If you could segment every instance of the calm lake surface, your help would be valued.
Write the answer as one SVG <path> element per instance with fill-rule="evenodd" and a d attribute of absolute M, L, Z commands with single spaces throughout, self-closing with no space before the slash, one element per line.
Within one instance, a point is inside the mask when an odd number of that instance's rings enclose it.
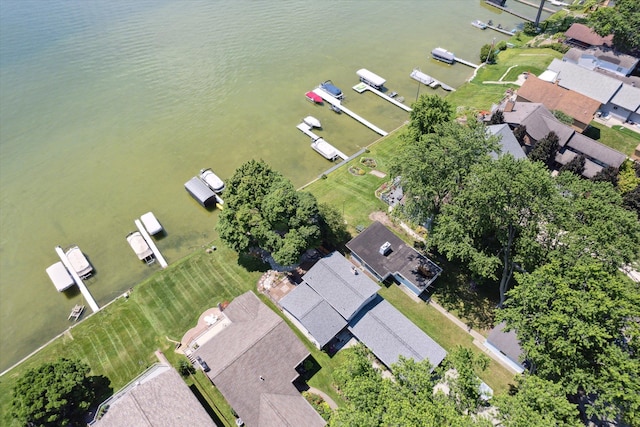
<path fill-rule="evenodd" d="M 460 64 L 449 66 L 428 59 L 431 48 L 441 46 L 470 61 L 477 62 L 481 45 L 505 39 L 500 33 L 473 28 L 469 22 L 478 19 L 513 28 L 522 21 L 475 0 L 423 1 L 324 1 L 0 0 L 0 371 L 5 369 L 69 326 L 68 313 L 75 303 L 85 303 L 79 293 L 57 293 L 44 270 L 59 260 L 53 247 L 78 244 L 95 268 L 97 274 L 86 282 L 95 299 L 102 306 L 160 268 L 139 263 L 124 238 L 135 227 L 133 220 L 152 210 L 168 232 L 157 244 L 170 264 L 213 239 L 217 213 L 202 209 L 186 192 L 182 185 L 202 168 L 210 167 L 225 180 L 243 161 L 260 157 L 300 186 L 318 176 L 332 165 L 309 148 L 310 140 L 294 127 L 308 114 L 322 120 L 322 136 L 348 155 L 380 138 L 377 134 L 347 116 L 307 102 L 303 94 L 329 78 L 347 94 L 345 105 L 388 132 L 406 122 L 409 114 L 370 93 L 360 95 L 349 89 L 357 83 L 356 69 L 366 68 L 386 78 L 388 87 L 411 103 L 416 97 L 418 85 L 408 75 L 416 67 L 456 88 L 472 75 L 472 69 Z M 510 7 L 535 18 L 535 9 L 510 0 Z M 420 93 L 435 92 L 422 86 Z"/>

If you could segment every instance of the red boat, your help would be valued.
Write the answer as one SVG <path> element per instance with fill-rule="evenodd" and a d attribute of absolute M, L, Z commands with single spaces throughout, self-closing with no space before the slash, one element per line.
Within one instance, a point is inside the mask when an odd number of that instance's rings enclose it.
<path fill-rule="evenodd" d="M 310 91 L 305 94 L 305 95 L 307 99 L 311 102 L 318 104 L 322 104 L 323 103 L 323 99 L 317 94 L 312 91 Z"/>

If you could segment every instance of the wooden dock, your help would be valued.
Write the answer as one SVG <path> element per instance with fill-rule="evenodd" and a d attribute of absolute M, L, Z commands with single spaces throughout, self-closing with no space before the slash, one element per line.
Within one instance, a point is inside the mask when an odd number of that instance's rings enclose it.
<path fill-rule="evenodd" d="M 485 0 L 485 4 L 486 4 L 499 9 L 505 12 L 513 15 L 526 21 L 531 22 L 535 22 L 535 20 L 521 14 L 509 8 L 503 6 L 497 5 L 497 4 L 487 0 Z"/>
<path fill-rule="evenodd" d="M 340 101 L 323 90 L 319 88 L 317 88 L 312 91 L 320 96 L 324 100 L 330 104 L 339 108 L 346 114 L 363 124 L 382 136 L 386 136 L 388 133 L 360 116 L 354 112 L 347 108 L 342 105 Z"/>
<path fill-rule="evenodd" d="M 533 7 L 537 9 L 538 9 L 540 5 L 539 4 L 535 4 L 525 0 L 514 0 L 516 1 L 523 4 Z M 542 7 L 545 12 L 551 13 L 555 13 L 557 11 L 546 7 Z"/>
<path fill-rule="evenodd" d="M 499 28 L 495 26 L 491 25 L 487 25 L 487 28 L 501 33 L 507 35 L 512 36 L 514 33 L 503 28 Z"/>
<path fill-rule="evenodd" d="M 330 144 L 321 137 L 311 131 L 312 127 L 303 122 L 296 126 L 300 131 L 311 138 L 312 142 L 311 147 L 322 155 L 324 156 L 324 150 L 328 150 L 334 152 L 336 156 L 344 160 L 348 159 L 348 156 Z"/>
<path fill-rule="evenodd" d="M 457 62 L 475 69 L 477 69 L 481 66 L 479 65 L 462 59 L 457 57 L 455 57 L 455 62 Z"/>
<path fill-rule="evenodd" d="M 412 112 L 412 109 L 404 104 L 390 97 L 384 93 L 365 83 L 362 82 L 352 88 L 358 93 L 362 93 L 368 90 L 395 105 L 399 107 L 408 112 Z"/>

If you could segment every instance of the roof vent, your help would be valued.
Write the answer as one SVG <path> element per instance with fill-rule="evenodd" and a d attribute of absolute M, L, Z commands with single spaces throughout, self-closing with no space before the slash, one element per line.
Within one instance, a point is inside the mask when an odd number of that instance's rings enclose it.
<path fill-rule="evenodd" d="M 391 251 L 391 245 L 388 241 L 381 245 L 381 246 L 379 250 L 379 253 L 384 256 L 388 255 Z"/>

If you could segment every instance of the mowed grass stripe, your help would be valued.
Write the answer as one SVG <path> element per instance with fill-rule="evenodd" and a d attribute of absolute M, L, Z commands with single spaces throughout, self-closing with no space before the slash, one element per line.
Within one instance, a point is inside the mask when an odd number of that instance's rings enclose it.
<path fill-rule="evenodd" d="M 189 280 L 182 280 L 177 283 L 187 284 L 192 293 L 196 294 L 199 300 L 204 300 L 208 298 L 206 290 L 206 281 L 202 272 L 198 268 L 198 280 L 193 278 L 191 272 L 181 271 L 182 278 L 189 278 Z"/>

